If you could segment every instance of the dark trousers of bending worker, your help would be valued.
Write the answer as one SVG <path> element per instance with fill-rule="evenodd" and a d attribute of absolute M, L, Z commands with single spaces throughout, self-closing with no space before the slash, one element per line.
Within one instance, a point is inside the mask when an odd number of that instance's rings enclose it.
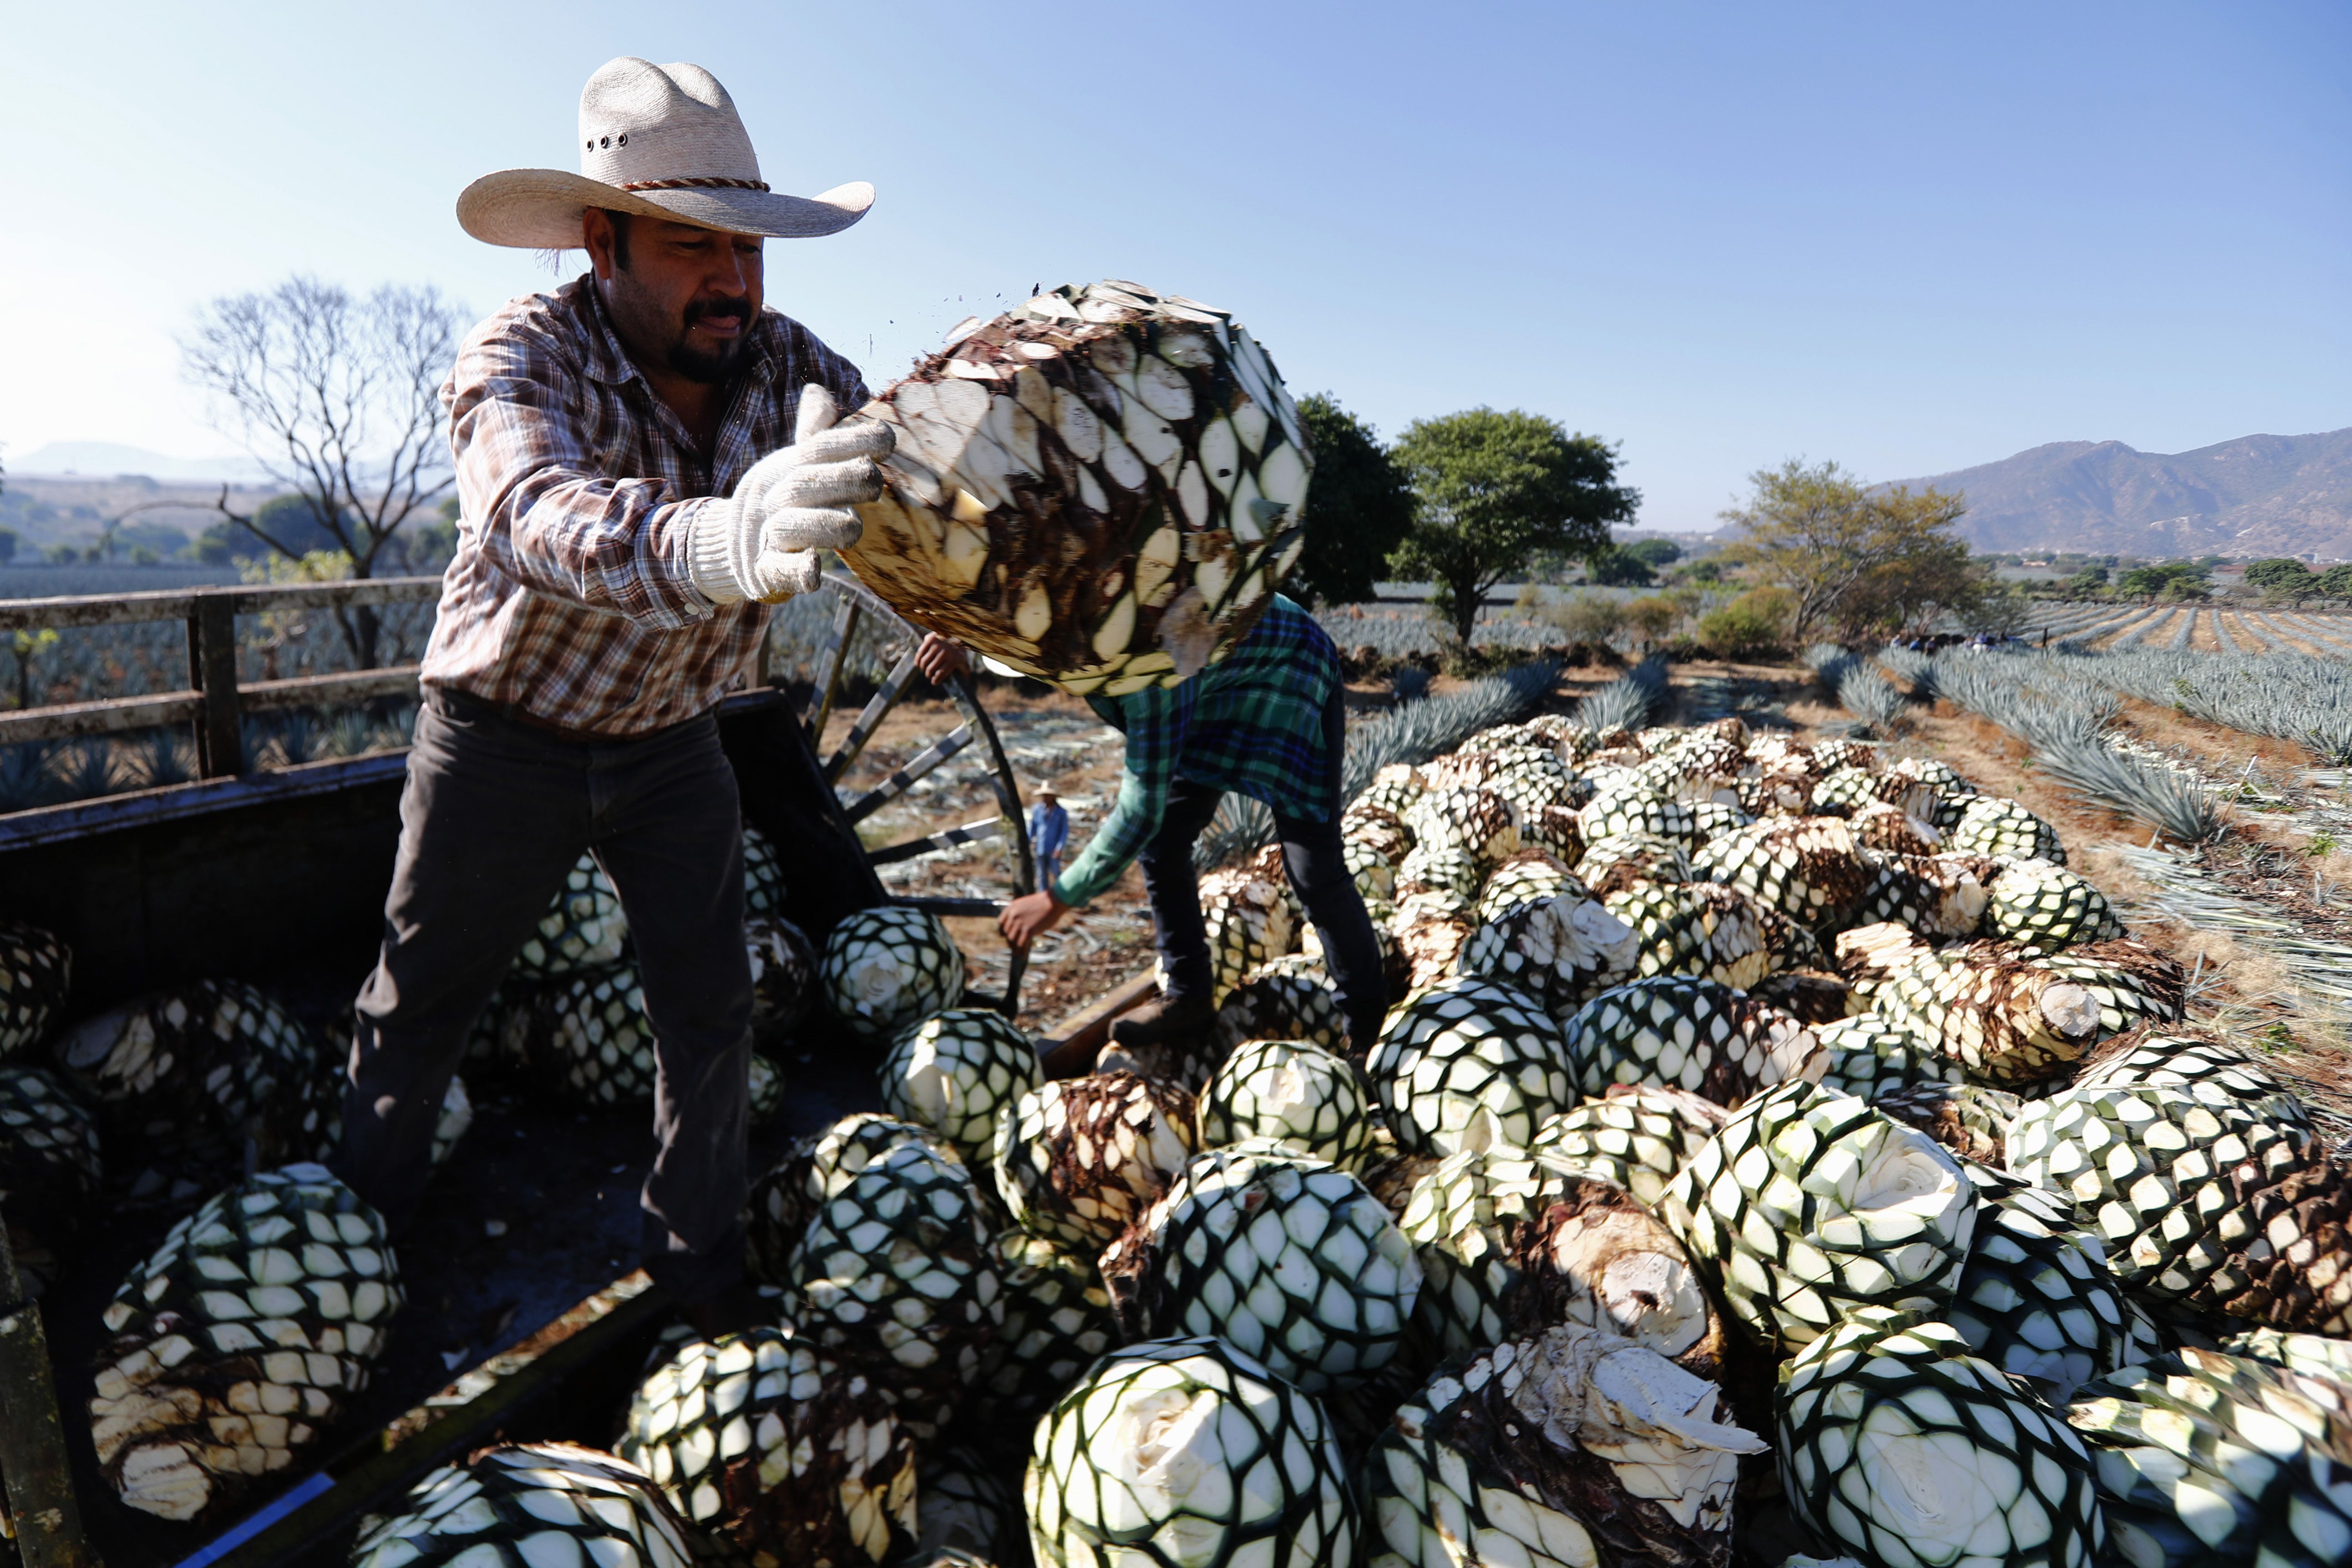
<path fill-rule="evenodd" d="M 1326 963 L 1348 1022 L 1351 1052 L 1367 1053 L 1379 1035 L 1389 1000 L 1381 951 L 1369 913 L 1345 863 L 1339 816 L 1318 821 L 1274 811 L 1289 884 L 1322 938 Z M 1213 967 L 1192 855 L 1197 839 L 1213 818 L 1224 792 L 1179 776 L 1171 783 L 1160 830 L 1138 858 L 1154 917 L 1169 997 L 1208 996 L 1213 991 Z M 1335 688 L 1323 711 L 1324 751 L 1332 770 L 1340 769 L 1345 754 L 1345 721 L 1342 697 Z M 1334 778 L 1329 799 L 1342 798 Z"/>
<path fill-rule="evenodd" d="M 645 1262 L 656 1279 L 685 1303 L 705 1300 L 740 1280 L 752 986 L 744 942 L 740 816 L 737 785 L 710 713 L 636 738 L 581 739 L 520 721 L 490 703 L 433 687 L 419 716 L 402 805 L 402 830 L 379 964 L 360 995 L 338 1173 L 398 1232 L 413 1218 L 429 1172 L 431 1132 L 474 1020 L 584 850 L 592 850 L 622 899 L 657 1050 L 656 1159 L 641 1194 Z"/>

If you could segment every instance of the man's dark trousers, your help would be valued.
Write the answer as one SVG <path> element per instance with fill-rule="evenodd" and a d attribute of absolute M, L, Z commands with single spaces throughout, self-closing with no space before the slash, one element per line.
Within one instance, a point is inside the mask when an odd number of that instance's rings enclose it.
<path fill-rule="evenodd" d="M 1323 940 L 1325 961 L 1349 1026 L 1350 1052 L 1366 1053 L 1378 1037 L 1388 1003 L 1387 986 L 1378 940 L 1358 889 L 1346 867 L 1337 808 L 1330 819 L 1317 821 L 1276 809 L 1273 813 L 1289 883 Z M 1213 970 L 1192 856 L 1195 843 L 1215 813 L 1223 791 L 1178 776 L 1171 782 L 1160 829 L 1139 857 L 1155 923 L 1170 997 L 1209 996 L 1213 990 Z M 1322 720 L 1326 752 L 1333 773 L 1331 797 L 1338 801 L 1337 775 L 1344 759 L 1345 724 L 1343 702 L 1336 689 L 1326 703 Z"/>
<path fill-rule="evenodd" d="M 475 1018 L 583 850 L 591 848 L 623 900 L 657 1047 L 656 1161 L 643 1190 L 645 1263 L 680 1301 L 699 1302 L 741 1279 L 751 982 L 742 935 L 743 882 L 739 793 L 710 713 L 636 739 L 589 740 L 540 729 L 463 694 L 430 688 L 418 721 L 401 807 L 403 826 L 379 963 L 359 997 L 338 1173 L 399 1232 L 414 1215 L 428 1173 L 431 1130 Z"/>

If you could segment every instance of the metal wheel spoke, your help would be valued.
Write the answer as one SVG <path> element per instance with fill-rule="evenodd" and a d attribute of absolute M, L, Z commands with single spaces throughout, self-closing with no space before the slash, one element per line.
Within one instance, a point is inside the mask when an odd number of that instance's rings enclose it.
<path fill-rule="evenodd" d="M 970 744 L 974 736 L 968 722 L 958 727 L 845 808 L 848 820 L 855 824 L 908 790 L 914 784 Z"/>
<path fill-rule="evenodd" d="M 846 649 L 862 611 L 859 600 L 847 595 L 837 595 L 838 602 L 829 639 L 822 652 L 814 678 L 808 712 L 804 716 L 814 749 L 822 742 L 823 732 L 838 691 Z"/>
<path fill-rule="evenodd" d="M 869 863 L 879 866 L 913 858 L 923 854 L 949 849 L 965 844 L 983 841 L 996 837 L 1004 831 L 1004 823 L 1002 817 L 990 817 L 929 836 L 868 852 Z"/>
<path fill-rule="evenodd" d="M 859 753 L 898 698 L 916 669 L 915 653 L 911 650 L 902 657 L 862 710 L 838 749 L 824 764 L 824 777 L 828 784 L 835 783 Z"/>

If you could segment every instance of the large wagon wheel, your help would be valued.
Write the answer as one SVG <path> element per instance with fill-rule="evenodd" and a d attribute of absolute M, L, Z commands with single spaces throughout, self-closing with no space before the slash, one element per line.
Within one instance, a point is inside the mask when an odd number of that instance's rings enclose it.
<path fill-rule="evenodd" d="M 915 647 L 922 634 L 856 578 L 835 570 L 824 578 L 838 597 L 834 620 L 815 668 L 812 694 L 802 716 L 826 784 L 833 787 L 848 772 L 916 675 Z M 984 747 L 985 768 L 998 808 L 998 815 L 866 852 L 869 862 L 877 868 L 932 852 L 1003 836 L 1012 840 L 1011 896 L 1035 891 L 1034 868 L 1018 783 L 971 678 L 966 673 L 952 679 L 949 691 L 962 721 L 870 789 L 839 802 L 851 828 L 906 793 L 918 782 L 976 742 Z M 847 649 L 862 620 L 871 618 L 910 644 L 855 720 L 840 745 L 828 755 L 823 749 L 824 731 L 839 697 Z M 994 918 L 1004 907 L 1001 900 L 893 896 L 891 902 L 940 915 Z M 1002 999 L 974 994 L 971 999 L 1013 1016 L 1027 954 L 1013 950 Z"/>

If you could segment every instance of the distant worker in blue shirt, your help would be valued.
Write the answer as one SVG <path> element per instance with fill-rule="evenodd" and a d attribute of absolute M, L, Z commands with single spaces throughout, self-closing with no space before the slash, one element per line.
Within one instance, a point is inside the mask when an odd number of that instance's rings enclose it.
<path fill-rule="evenodd" d="M 1048 784 L 1034 790 L 1027 825 L 1035 863 L 1037 882 L 1041 888 L 1052 886 L 1059 875 L 1061 860 L 1068 839 L 1068 815 L 1059 803 L 1057 792 Z"/>

